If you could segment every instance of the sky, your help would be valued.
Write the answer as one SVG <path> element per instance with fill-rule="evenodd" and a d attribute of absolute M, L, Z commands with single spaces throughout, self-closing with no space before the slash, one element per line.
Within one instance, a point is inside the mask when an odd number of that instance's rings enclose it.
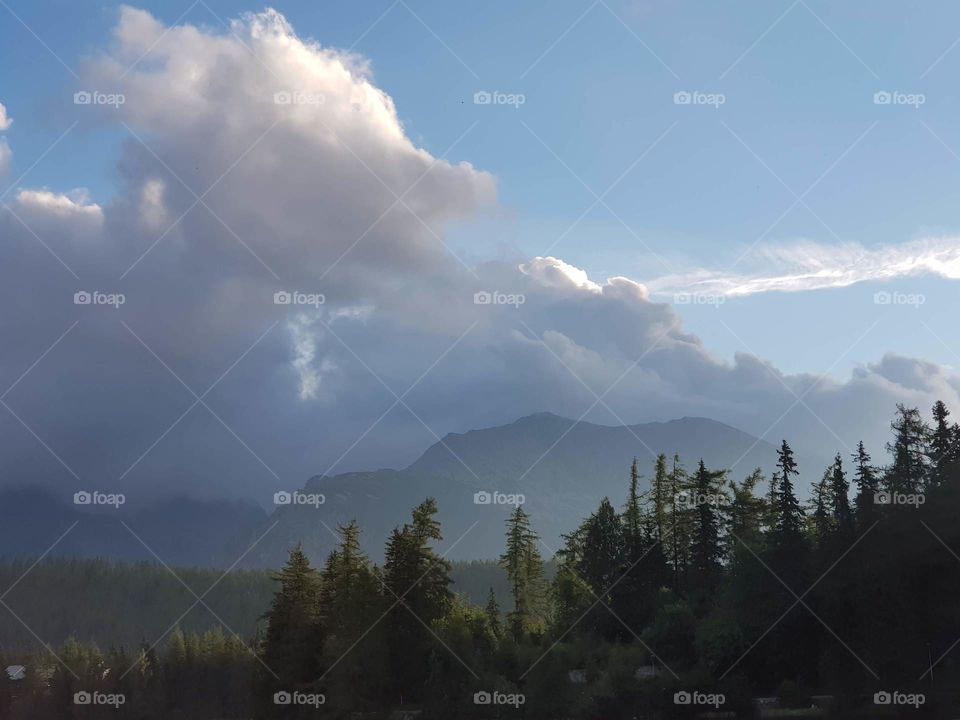
<path fill-rule="evenodd" d="M 261 495 L 319 472 L 403 465 L 440 437 L 542 410 L 613 424 L 705 414 L 775 441 L 783 435 L 844 453 L 863 436 L 879 457 L 894 404 L 956 399 L 960 332 L 952 320 L 959 266 L 960 136 L 955 78 L 960 64 L 955 3 L 872 3 L 869 15 L 855 5 L 809 1 L 736 3 L 620 0 L 461 4 L 417 0 L 258 4 L 213 1 L 123 4 L 2 1 L 0 30 L 0 228 L 6 346 L 0 359 L 7 441 L 14 447 L 0 481 L 93 482 Z M 272 293 L 298 291 L 324 297 L 322 305 L 275 305 Z M 73 304 L 76 291 L 124 296 L 119 307 Z M 475 292 L 495 292 L 493 305 L 474 305 Z M 94 93 L 92 104 L 76 104 L 77 92 Z"/>

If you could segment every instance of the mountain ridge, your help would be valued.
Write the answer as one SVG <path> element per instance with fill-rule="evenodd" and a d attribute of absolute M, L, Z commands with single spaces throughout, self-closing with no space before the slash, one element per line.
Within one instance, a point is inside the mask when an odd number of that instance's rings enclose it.
<path fill-rule="evenodd" d="M 406 467 L 310 476 L 297 492 L 324 496 L 318 505 L 279 505 L 266 510 L 236 497 L 212 501 L 180 497 L 159 501 L 150 507 L 91 513 L 39 488 L 7 490 L 0 497 L 0 540 L 8 557 L 39 556 L 72 522 L 79 522 L 54 548 L 53 555 L 155 561 L 154 552 L 166 563 L 212 567 L 276 568 L 283 563 L 289 550 L 301 542 L 316 564 L 336 545 L 336 526 L 357 519 L 366 551 L 376 560 L 390 531 L 408 520 L 410 509 L 430 495 L 438 500 L 445 536 L 441 549 L 457 560 L 496 558 L 502 552 L 504 521 L 513 507 L 499 504 L 476 505 L 474 495 L 479 492 L 521 495 L 546 548 L 559 549 L 562 534 L 573 530 L 605 495 L 619 508 L 626 495 L 630 463 L 637 457 L 645 485 L 653 471 L 655 453 L 678 454 L 688 470 L 702 457 L 709 467 L 726 469 L 735 464 L 731 476 L 736 480 L 760 466 L 768 476 L 777 458 L 775 445 L 719 421 L 695 416 L 631 425 L 601 425 L 540 411 L 497 426 L 446 434 Z M 830 458 L 812 459 L 798 453 L 804 484 L 818 476 Z"/>

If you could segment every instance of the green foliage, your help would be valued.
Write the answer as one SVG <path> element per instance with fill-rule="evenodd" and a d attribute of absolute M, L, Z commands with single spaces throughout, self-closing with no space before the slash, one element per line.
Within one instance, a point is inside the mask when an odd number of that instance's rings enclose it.
<path fill-rule="evenodd" d="M 854 456 L 855 501 L 839 454 L 815 486 L 809 516 L 800 505 L 794 483 L 800 472 L 789 445 L 783 441 L 768 495 L 758 495 L 764 476 L 757 470 L 738 482 L 700 463 L 693 476 L 658 456 L 649 493 L 641 493 L 637 463 L 632 463 L 622 513 L 607 499 L 565 538 L 549 594 L 531 518 L 519 507 L 508 520 L 504 554 L 498 563 L 459 564 L 456 571 L 473 583 L 472 600 L 451 591 L 453 567 L 436 552 L 442 537 L 435 500 L 427 499 L 388 537 L 383 568 L 374 567 L 360 549 L 360 530 L 354 522 L 337 528 L 339 542 L 318 574 L 298 547 L 278 575 L 263 637 L 245 641 L 221 629 L 196 633 L 173 629 L 162 644 L 109 648 L 69 639 L 53 653 L 9 654 L 0 661 L 28 665 L 27 677 L 16 682 L 0 676 L 0 717 L 21 720 L 99 717 L 73 703 L 74 692 L 120 694 L 131 700 L 109 714 L 121 720 L 187 720 L 319 717 L 315 708 L 276 705 L 272 694 L 281 690 L 322 694 L 324 717 L 380 720 L 396 707 L 422 712 L 422 720 L 453 717 L 474 720 L 511 717 L 627 720 L 694 717 L 704 709 L 674 704 L 674 692 L 724 693 L 722 712 L 751 717 L 754 696 L 778 696 L 785 707 L 809 707 L 814 695 L 831 695 L 836 716 L 861 717 L 875 691 L 926 692 L 929 717 L 954 717 L 959 709 L 960 662 L 950 655 L 960 633 L 960 569 L 950 548 L 960 548 L 960 473 L 957 425 L 948 425 L 946 407 L 934 406 L 934 429 L 929 431 L 917 411 L 899 406 L 889 468 L 877 469 L 861 443 Z M 925 490 L 924 503 L 876 505 L 882 477 L 885 488 Z M 474 703 L 476 693 L 501 693 L 525 699 L 518 707 Z M 503 598 L 510 604 L 505 623 L 500 608 Z M 112 577 L 115 568 L 93 565 Z"/>

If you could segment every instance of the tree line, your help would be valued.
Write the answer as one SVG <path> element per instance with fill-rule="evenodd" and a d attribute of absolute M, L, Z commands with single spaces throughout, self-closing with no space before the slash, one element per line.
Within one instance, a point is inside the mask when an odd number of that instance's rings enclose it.
<path fill-rule="evenodd" d="M 960 429 L 939 401 L 928 424 L 917 409 L 898 405 L 886 465 L 876 465 L 862 443 L 836 456 L 802 502 L 797 487 L 799 472 L 791 445 L 782 441 L 770 479 L 758 469 L 740 479 L 700 462 L 688 470 L 679 457 L 657 456 L 647 482 L 634 460 L 621 502 L 604 499 L 555 552 L 556 572 L 548 580 L 544 548 L 523 505 L 507 519 L 501 565 L 508 582 L 509 599 L 503 608 L 492 588 L 485 603 L 472 603 L 452 590 L 451 565 L 438 550 L 443 539 L 435 500 L 428 498 L 386 540 L 383 564 L 374 564 L 362 550 L 356 522 L 337 527 L 338 545 L 317 569 L 298 547 L 276 577 L 278 588 L 264 616 L 264 632 L 246 640 L 217 634 L 176 637 L 161 652 L 151 648 L 106 658 L 90 647 L 72 643 L 61 663 L 46 655 L 22 681 L 4 680 L 0 692 L 11 718 L 95 717 L 68 700 L 86 683 L 127 700 L 110 717 L 153 718 L 276 718 L 325 717 L 383 717 L 390 708 L 418 709 L 425 718 L 578 718 L 691 717 L 707 709 L 688 702 L 691 697 L 723 698 L 723 710 L 744 718 L 756 715 L 758 697 L 773 697 L 784 707 L 819 705 L 829 717 L 872 716 L 878 697 L 924 698 L 913 714 L 950 718 L 960 707 L 960 666 L 953 652 L 960 638 Z"/>

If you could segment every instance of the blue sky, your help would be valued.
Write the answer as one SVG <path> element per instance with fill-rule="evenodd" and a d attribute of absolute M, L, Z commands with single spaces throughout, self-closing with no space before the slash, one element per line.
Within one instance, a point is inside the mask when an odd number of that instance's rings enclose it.
<path fill-rule="evenodd" d="M 449 155 L 495 174 L 500 188 L 500 211 L 455 231 L 451 245 L 468 258 L 556 255 L 598 279 L 619 274 L 644 282 L 689 267 L 728 268 L 750 244 L 811 240 L 819 243 L 858 242 L 867 248 L 957 232 L 960 167 L 960 139 L 956 82 L 960 50 L 953 47 L 960 8 L 948 3 L 873 3 L 868 23 L 860 7 L 821 2 L 685 3 L 559 0 L 549 4 L 497 2 L 469 5 L 413 0 L 407 4 L 381 0 L 359 4 L 288 2 L 277 5 L 300 33 L 328 46 L 352 49 L 371 60 L 377 84 L 393 97 L 410 138 L 439 156 L 469 129 Z M 683 308 L 684 321 L 721 357 L 747 347 L 787 371 L 848 371 L 856 362 L 873 361 L 888 349 L 954 366 L 957 358 L 916 319 L 921 316 L 948 346 L 960 348 L 960 333 L 949 320 L 956 287 L 952 281 L 919 276 L 843 288 L 730 299 L 722 308 Z M 9 181 L 25 170 L 73 120 L 61 97 L 75 82 L 60 60 L 78 72 L 84 60 L 109 45 L 118 7 L 96 3 L 9 2 L 0 31 L 5 61 L 0 68 L 0 99 L 16 122 L 6 134 L 15 154 Z M 99 128 L 85 121 L 30 173 L 24 183 L 63 191 L 82 184 L 103 205 L 114 192 L 122 130 Z M 139 3 L 161 19 L 213 26 L 261 6 L 210 0 L 199 4 Z M 887 286 L 927 296 L 924 307 L 876 308 L 872 293 Z M 473 92 L 484 89 L 525 95 L 520 108 L 474 105 Z M 723 93 L 726 102 L 720 108 L 674 105 L 677 90 Z M 925 95 L 923 106 L 876 106 L 872 95 L 880 89 Z M 833 365 L 854 338 L 878 316 L 882 322 L 856 349 Z M 592 211 L 571 227 L 600 195 L 645 152 L 634 167 Z M 782 216 L 795 201 L 795 193 L 805 201 Z"/>
<path fill-rule="evenodd" d="M 936 398 L 960 408 L 960 332 L 954 319 L 960 270 L 960 111 L 954 79 L 960 67 L 960 8 L 949 3 L 872 3 L 869 10 L 815 0 L 736 3 L 563 0 L 469 4 L 415 0 L 278 3 L 275 13 L 245 2 L 52 3 L 0 0 L 0 102 L 13 122 L 0 133 L 0 335 L 0 374 L 15 386 L 0 428 L 10 444 L 0 479 L 104 476 L 137 488 L 167 483 L 264 494 L 321 472 L 403 466 L 448 433 L 502 424 L 541 410 L 609 425 L 708 416 L 772 441 L 788 437 L 798 448 L 847 453 L 862 438 L 879 457 L 898 401 L 928 410 Z M 73 104 L 75 90 L 121 91 L 128 102 L 114 109 Z M 125 302 L 109 311 L 71 301 L 79 290 L 123 294 Z M 308 308 L 275 302 L 277 291 L 323 294 L 327 302 Z M 322 94 L 324 103 L 277 103 L 277 91 Z M 478 290 L 526 300 L 522 303 L 477 303 Z M 214 386 L 209 405 L 190 410 L 193 394 Z"/>

